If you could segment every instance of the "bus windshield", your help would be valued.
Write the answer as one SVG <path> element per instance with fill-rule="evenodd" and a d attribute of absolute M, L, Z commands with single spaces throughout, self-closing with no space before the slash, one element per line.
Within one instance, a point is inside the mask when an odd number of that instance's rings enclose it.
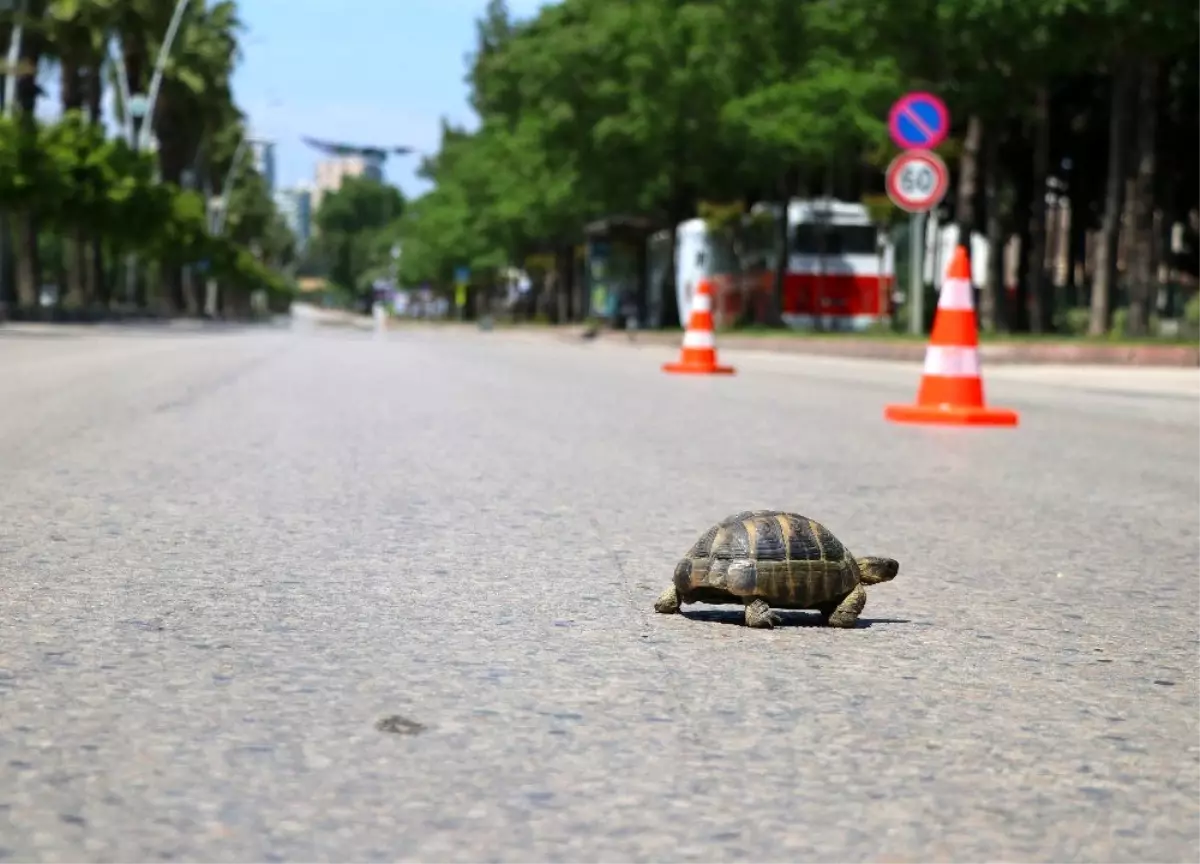
<path fill-rule="evenodd" d="M 878 253 L 877 244 L 877 230 L 875 225 L 844 225 L 812 223 L 801 223 L 794 228 L 792 234 L 792 253 L 804 255 L 874 255 Z"/>

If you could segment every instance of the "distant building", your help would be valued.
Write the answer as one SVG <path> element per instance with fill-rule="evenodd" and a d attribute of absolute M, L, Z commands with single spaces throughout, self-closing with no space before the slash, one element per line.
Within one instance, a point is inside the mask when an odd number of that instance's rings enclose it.
<path fill-rule="evenodd" d="M 323 191 L 335 191 L 340 187 L 345 177 L 360 176 L 383 182 L 382 159 L 358 155 L 319 160 L 316 166 L 316 186 Z"/>
<path fill-rule="evenodd" d="M 255 169 L 265 180 L 268 192 L 275 192 L 276 172 L 275 142 L 266 141 L 256 141 L 251 143 Z"/>
<path fill-rule="evenodd" d="M 315 185 L 312 198 L 312 207 L 314 211 L 319 207 L 320 200 L 325 194 L 337 191 L 347 177 L 363 177 L 383 182 L 383 158 L 359 155 L 349 155 L 321 160 L 316 164 L 315 175 Z"/>
<path fill-rule="evenodd" d="M 283 188 L 276 191 L 273 196 L 277 210 L 296 238 L 298 250 L 305 249 L 312 235 L 313 197 L 311 190 L 306 185 L 289 188 Z"/>

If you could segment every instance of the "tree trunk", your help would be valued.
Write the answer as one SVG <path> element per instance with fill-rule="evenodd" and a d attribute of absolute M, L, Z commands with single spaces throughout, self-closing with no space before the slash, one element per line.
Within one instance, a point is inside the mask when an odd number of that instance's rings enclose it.
<path fill-rule="evenodd" d="M 572 318 L 569 269 L 571 262 L 571 247 L 567 245 L 561 245 L 556 248 L 555 253 L 554 290 L 557 306 L 557 324 L 571 324 Z"/>
<path fill-rule="evenodd" d="M 34 213 L 27 211 L 15 213 L 16 242 L 14 252 L 16 260 L 16 274 L 18 305 L 32 307 L 37 305 L 41 279 L 38 245 L 38 229 Z M 44 33 L 40 29 L 25 27 L 18 59 L 22 67 L 34 70 L 32 74 L 21 75 L 17 81 L 16 92 L 17 106 L 22 122 L 34 123 L 38 89 L 36 74 L 45 45 Z M 35 0 L 26 8 L 31 18 L 40 18 L 44 10 L 45 3 Z"/>
<path fill-rule="evenodd" d="M 1128 64 L 1122 61 L 1114 69 L 1111 85 L 1111 109 L 1110 114 L 1105 208 L 1096 257 L 1095 271 L 1093 275 L 1088 333 L 1093 336 L 1105 335 L 1110 328 L 1112 299 L 1117 274 L 1117 248 L 1123 201 L 1123 180 L 1125 157 L 1125 133 L 1131 76 Z"/>
<path fill-rule="evenodd" d="M 85 236 L 86 251 L 84 256 L 86 264 L 85 285 L 85 294 L 93 301 L 107 306 L 108 300 L 108 292 L 106 286 L 102 243 L 94 232 L 88 232 Z M 93 57 L 89 64 L 85 81 L 86 87 L 86 105 L 89 118 L 94 124 L 102 122 L 103 72 L 103 57 Z"/>
<path fill-rule="evenodd" d="M 1050 152 L 1050 100 L 1048 88 L 1044 84 L 1038 88 L 1035 99 L 1035 121 L 1033 155 L 1033 169 L 1028 232 L 1027 281 L 1030 330 L 1035 333 L 1045 332 L 1049 321 L 1047 313 L 1051 305 L 1048 300 L 1045 260 L 1046 256 L 1046 197 Z M 1026 257 L 1023 243 L 1022 256 Z"/>
<path fill-rule="evenodd" d="M 958 185 L 955 207 L 955 219 L 958 235 L 958 243 L 965 246 L 969 257 L 971 248 L 971 235 L 976 226 L 976 209 L 975 205 L 978 183 L 980 154 L 984 129 L 982 118 L 977 114 L 971 114 L 968 119 L 968 124 L 960 159 Z"/>
<path fill-rule="evenodd" d="M 160 92 L 155 112 L 158 143 L 159 172 L 163 182 L 182 187 L 184 171 L 195 158 L 199 139 L 189 118 L 181 115 L 180 104 L 169 86 L 165 85 Z M 182 265 L 173 261 L 163 261 L 162 266 L 162 282 L 165 292 L 159 301 L 168 315 L 197 315 L 199 310 L 194 294 L 185 288 Z"/>
<path fill-rule="evenodd" d="M 984 206 L 986 213 L 987 260 L 986 279 L 981 291 L 980 312 L 981 327 L 986 331 L 998 332 L 1006 328 L 1004 277 L 1004 231 L 999 196 L 999 157 L 1000 141 L 997 135 L 988 138 L 983 151 Z"/>
<path fill-rule="evenodd" d="M 1130 248 L 1131 264 L 1130 296 L 1126 324 L 1128 336 L 1142 336 L 1148 334 L 1151 311 L 1154 305 L 1156 282 L 1154 267 L 1154 220 L 1156 125 L 1158 102 L 1159 69 L 1156 60 L 1145 60 L 1141 65 L 1137 104 L 1137 165 L 1133 205 L 1134 209 Z"/>
<path fill-rule="evenodd" d="M 1031 222 L 1027 219 L 1018 222 L 1016 238 L 1018 246 L 1015 289 L 1008 311 L 1008 323 L 1010 332 L 1019 333 L 1028 332 L 1030 323 L 1029 282 L 1029 267 L 1031 240 Z M 1017 183 L 1014 211 L 1019 214 L 1026 214 L 1030 212 L 1034 196 L 1034 190 L 1028 174 Z"/>
<path fill-rule="evenodd" d="M 63 232 L 62 240 L 63 264 L 66 287 L 63 305 L 70 308 L 80 308 L 88 303 L 85 275 L 87 270 L 83 231 L 73 226 Z M 62 58 L 60 87 L 62 113 L 82 110 L 84 106 L 84 88 L 83 71 L 73 56 Z"/>
<path fill-rule="evenodd" d="M 41 281 L 41 270 L 38 249 L 38 233 L 36 219 L 33 213 L 28 211 L 18 211 L 15 215 L 15 231 L 16 235 L 15 250 L 16 263 L 15 270 L 18 304 L 18 308 L 31 309 L 38 307 Z"/>
<path fill-rule="evenodd" d="M 1082 308 L 1086 305 L 1083 290 L 1087 275 L 1086 266 L 1086 256 L 1088 221 L 1085 208 L 1083 193 L 1072 184 L 1069 191 L 1070 210 L 1068 231 L 1067 270 L 1067 280 L 1069 304 L 1070 308 Z"/>
<path fill-rule="evenodd" d="M 9 211 L 5 210 L 0 211 L 0 321 L 3 321 L 9 308 L 16 304 L 17 299 L 12 279 L 12 254 L 11 231 L 12 225 Z M 0 22 L 0 54 L 6 57 L 11 42 L 12 28 L 11 22 Z M 6 75 L 0 75 L 0 110 L 5 109 L 3 95 L 5 88 Z"/>
<path fill-rule="evenodd" d="M 1165 282 L 1167 315 L 1174 319 L 1182 314 L 1180 303 L 1180 286 L 1172 252 L 1172 241 L 1175 224 L 1187 222 L 1189 206 L 1183 202 L 1195 202 L 1195 190 L 1200 183 L 1183 181 L 1185 165 L 1194 172 L 1196 147 L 1181 150 L 1178 144 L 1183 136 L 1180 132 L 1181 124 L 1169 107 L 1160 120 L 1161 126 L 1156 131 L 1156 138 L 1162 143 L 1160 157 L 1155 166 L 1156 186 L 1161 196 L 1161 222 L 1156 251 L 1161 288 Z M 1163 70 L 1164 79 L 1160 82 L 1159 103 L 1168 102 L 1172 69 L 1168 67 Z M 1194 129 L 1200 132 L 1200 123 Z"/>
<path fill-rule="evenodd" d="M 580 272 L 580 268 L 576 258 L 576 244 L 572 243 L 568 246 L 567 265 L 568 282 L 571 301 L 571 313 L 574 322 L 582 322 L 587 320 L 590 304 L 590 299 L 587 294 L 586 285 L 586 274 Z"/>
<path fill-rule="evenodd" d="M 1065 306 L 1065 285 L 1060 283 L 1060 276 L 1065 265 L 1065 232 L 1063 221 L 1065 213 L 1064 198 L 1056 188 L 1053 195 L 1053 200 L 1047 203 L 1046 235 L 1047 264 L 1044 278 L 1045 282 L 1045 300 L 1044 317 L 1047 332 L 1057 332 L 1060 312 Z M 1046 192 L 1050 194 L 1049 185 Z"/>
<path fill-rule="evenodd" d="M 144 94 L 148 84 L 149 54 L 144 32 L 141 26 L 132 26 L 127 29 L 123 28 L 119 35 L 122 48 L 130 95 Z M 140 134 L 140 123 L 133 119 L 132 124 L 135 137 Z M 130 107 L 126 105 L 125 109 L 127 113 Z"/>
<path fill-rule="evenodd" d="M 148 85 L 149 53 L 144 29 L 139 21 L 120 27 L 119 37 L 123 55 L 130 96 L 144 94 Z M 128 254 L 124 257 L 124 269 L 126 300 L 133 303 L 138 310 L 146 310 L 148 302 L 145 274 L 139 272 L 136 255 Z M 130 117 L 130 127 L 133 133 L 135 149 L 140 136 L 141 122 Z M 126 104 L 125 111 L 130 109 Z"/>

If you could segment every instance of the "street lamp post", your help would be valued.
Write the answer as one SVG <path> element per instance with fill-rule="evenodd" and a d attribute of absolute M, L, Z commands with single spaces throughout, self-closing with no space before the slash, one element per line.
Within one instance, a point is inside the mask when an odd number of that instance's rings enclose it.
<path fill-rule="evenodd" d="M 130 108 L 132 100 L 124 55 L 119 46 L 114 49 L 114 41 L 110 39 L 105 42 L 108 55 L 108 61 L 116 72 L 117 87 L 121 105 L 126 107 L 122 121 L 122 131 L 126 141 L 132 146 L 134 142 L 134 128 Z"/>
<path fill-rule="evenodd" d="M 222 185 L 221 198 L 223 205 L 216 213 L 213 223 L 213 232 L 215 236 L 222 233 L 228 209 L 227 204 L 240 164 L 242 155 L 246 147 L 256 141 L 248 132 L 240 140 L 234 154 L 228 171 Z"/>
<path fill-rule="evenodd" d="M 27 0 L 3 0 L 0 4 L 0 10 L 5 11 L 11 10 L 16 12 L 16 16 L 10 39 L 5 76 L 4 111 L 6 116 L 12 116 L 15 100 L 17 77 L 17 66 L 19 62 L 23 33 L 23 24 L 22 19 L 27 7 Z"/>
<path fill-rule="evenodd" d="M 127 113 L 129 117 L 128 129 L 130 137 L 130 146 L 136 153 L 138 149 L 139 137 L 138 133 L 139 127 L 147 113 L 147 99 L 139 94 L 130 95 L 127 105 Z M 138 257 L 136 252 L 129 252 L 126 257 L 126 295 L 127 301 L 135 305 L 139 305 L 138 288 Z"/>
<path fill-rule="evenodd" d="M 148 96 L 132 92 L 124 63 L 119 64 L 122 95 L 127 98 L 126 111 L 129 119 L 127 128 L 130 146 L 135 152 L 148 147 L 152 130 L 155 106 L 161 87 L 167 61 L 187 7 L 192 0 L 176 0 L 175 7 L 155 63 L 150 84 Z M 136 303 L 138 299 L 137 254 L 131 251 L 126 259 L 127 300 Z"/>
<path fill-rule="evenodd" d="M 153 126 L 153 113 L 162 83 L 165 70 L 165 66 L 182 20 L 183 14 L 191 0 L 177 0 L 169 25 L 152 74 L 146 106 L 146 114 L 150 118 L 149 126 Z M 143 123 L 140 133 L 140 149 L 148 146 L 150 129 Z"/>
<path fill-rule="evenodd" d="M 221 196 L 221 207 L 213 208 L 210 200 L 208 204 L 210 233 L 214 236 L 222 235 L 229 208 L 229 198 L 242 161 L 242 157 L 246 147 L 258 141 L 247 131 L 239 142 L 222 185 Z M 210 271 L 206 283 L 204 310 L 206 316 L 215 318 L 218 295 L 217 281 Z"/>

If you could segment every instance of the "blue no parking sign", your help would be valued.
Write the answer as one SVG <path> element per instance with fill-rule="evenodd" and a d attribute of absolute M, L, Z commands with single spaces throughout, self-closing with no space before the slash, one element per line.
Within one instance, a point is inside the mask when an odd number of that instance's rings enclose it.
<path fill-rule="evenodd" d="M 892 107 L 889 113 L 889 129 L 893 142 L 903 149 L 933 149 L 944 141 L 949 131 L 949 114 L 944 102 L 935 95 L 925 92 L 911 92 L 900 98 Z"/>

